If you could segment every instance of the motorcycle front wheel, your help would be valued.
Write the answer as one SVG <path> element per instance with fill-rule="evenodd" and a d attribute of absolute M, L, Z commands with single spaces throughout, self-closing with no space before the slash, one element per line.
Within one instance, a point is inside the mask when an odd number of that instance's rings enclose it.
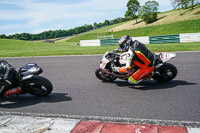
<path fill-rule="evenodd" d="M 108 74 L 102 71 L 102 69 L 98 68 L 97 68 L 95 72 L 96 77 L 101 80 L 105 82 L 111 82 L 117 79 L 114 75 Z"/>
<path fill-rule="evenodd" d="M 28 80 L 23 83 L 23 88 L 26 89 L 27 92 L 32 95 L 39 96 L 45 96 L 49 95 L 52 91 L 53 90 L 53 86 L 51 82 L 47 79 L 43 77 L 34 75 L 31 79 Z"/>

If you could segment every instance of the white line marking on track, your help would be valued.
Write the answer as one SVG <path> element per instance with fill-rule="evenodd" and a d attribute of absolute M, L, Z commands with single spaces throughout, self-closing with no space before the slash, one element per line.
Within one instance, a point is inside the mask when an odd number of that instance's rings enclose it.
<path fill-rule="evenodd" d="M 187 128 L 188 132 L 189 133 L 200 133 L 200 128 Z"/>

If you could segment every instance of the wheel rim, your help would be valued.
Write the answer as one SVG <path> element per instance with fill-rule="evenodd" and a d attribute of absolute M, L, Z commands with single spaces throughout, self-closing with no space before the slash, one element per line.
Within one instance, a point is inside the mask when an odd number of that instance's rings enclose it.
<path fill-rule="evenodd" d="M 167 79 L 169 79 L 173 77 L 174 75 L 172 71 L 170 70 L 162 70 L 164 71 L 160 71 L 159 74 L 162 78 Z"/>
<path fill-rule="evenodd" d="M 32 84 L 27 85 L 27 88 L 29 88 L 29 92 L 32 94 L 37 95 L 43 95 L 47 93 L 47 88 L 45 86 L 39 85 L 35 85 L 34 83 L 30 83 Z"/>
<path fill-rule="evenodd" d="M 105 73 L 101 71 L 100 72 L 100 76 L 107 81 L 113 80 L 114 78 L 112 75 Z"/>

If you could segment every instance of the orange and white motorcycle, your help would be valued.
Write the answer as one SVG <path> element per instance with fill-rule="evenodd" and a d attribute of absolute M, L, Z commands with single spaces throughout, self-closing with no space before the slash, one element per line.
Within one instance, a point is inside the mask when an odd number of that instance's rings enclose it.
<path fill-rule="evenodd" d="M 107 82 L 111 82 L 117 79 L 118 78 L 123 80 L 127 80 L 131 75 L 139 69 L 137 66 L 132 63 L 132 65 L 131 63 L 132 69 L 127 73 L 114 72 L 113 69 L 113 68 L 117 67 L 121 67 L 126 66 L 127 54 L 125 53 L 118 55 L 120 54 L 113 53 L 109 51 L 107 51 L 103 56 L 103 57 L 100 63 L 100 67 L 97 68 L 95 72 L 96 77 L 101 80 Z M 154 69 L 151 74 L 143 78 L 143 80 L 149 80 L 152 78 L 157 81 L 160 82 L 166 82 L 171 80 L 175 78 L 177 74 L 177 69 L 173 64 L 167 63 L 166 62 L 170 60 L 176 56 L 176 54 L 174 53 L 162 52 L 164 53 L 155 54 L 153 63 Z"/>

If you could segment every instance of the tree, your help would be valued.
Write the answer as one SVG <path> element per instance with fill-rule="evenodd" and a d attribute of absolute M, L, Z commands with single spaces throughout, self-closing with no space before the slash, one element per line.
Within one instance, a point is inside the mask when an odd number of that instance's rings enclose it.
<path fill-rule="evenodd" d="M 190 4 L 193 10 L 196 0 L 171 0 L 171 3 L 174 8 L 175 9 L 179 8 L 179 12 L 180 10 L 180 8 L 185 9 L 187 9 Z M 181 12 L 180 13 L 181 15 Z"/>
<path fill-rule="evenodd" d="M 192 10 L 194 7 L 195 0 L 171 0 L 171 3 L 175 10 L 176 9 L 178 8 L 181 16 L 182 14 L 180 9 L 182 8 L 183 9 L 187 9 L 189 4 L 191 4 Z"/>
<path fill-rule="evenodd" d="M 14 39 L 27 40 L 40 40 L 54 38 L 60 37 L 67 36 L 75 35 L 81 33 L 93 30 L 94 29 L 100 28 L 106 26 L 119 23 L 125 21 L 125 18 L 118 17 L 118 18 L 111 20 L 106 20 L 102 23 L 96 23 L 96 22 L 92 25 L 88 25 L 86 24 L 82 26 L 73 28 L 74 29 L 64 30 L 60 30 L 50 31 L 52 30 L 42 32 L 42 33 L 35 34 L 23 33 L 6 36 L 5 34 L 0 35 L 0 38 Z"/>
<path fill-rule="evenodd" d="M 194 9 L 195 2 L 197 2 L 197 0 L 189 0 L 190 4 L 191 2 L 192 9 Z"/>
<path fill-rule="evenodd" d="M 93 25 L 94 29 L 97 29 L 97 23 L 95 21 Z"/>
<path fill-rule="evenodd" d="M 194 8 L 194 1 L 196 0 L 191 0 L 192 8 L 193 10 Z"/>
<path fill-rule="evenodd" d="M 173 5 L 174 9 L 177 9 L 178 7 L 180 14 L 181 16 L 182 14 L 180 9 L 181 7 L 180 6 L 182 5 L 181 0 L 172 0 L 171 4 Z"/>
<path fill-rule="evenodd" d="M 23 40 L 28 40 L 32 39 L 31 34 L 25 33 L 21 33 L 20 39 Z"/>
<path fill-rule="evenodd" d="M 159 6 L 158 2 L 154 1 L 147 1 L 143 7 L 142 5 L 142 7 L 139 11 L 139 15 L 141 18 L 143 20 L 147 23 L 151 23 L 157 20 L 158 6 Z"/>
<path fill-rule="evenodd" d="M 0 34 L 0 38 L 6 38 L 8 37 L 4 34 L 2 34 L 1 36 Z"/>
<path fill-rule="evenodd" d="M 182 0 L 185 10 L 186 8 L 187 10 L 188 6 L 190 0 Z"/>
<path fill-rule="evenodd" d="M 125 17 L 126 20 L 130 20 L 134 19 L 134 18 L 133 11 L 132 13 L 129 9 L 127 12 L 126 10 Z"/>
<path fill-rule="evenodd" d="M 136 24 L 137 22 L 137 17 L 136 13 L 137 13 L 140 7 L 140 5 L 138 1 L 139 0 L 129 0 L 127 4 L 127 7 L 128 9 L 125 15 L 125 18 L 129 20 L 132 19 L 136 19 Z"/>
<path fill-rule="evenodd" d="M 109 20 L 105 20 L 104 23 L 105 26 L 111 25 L 110 24 Z"/>

